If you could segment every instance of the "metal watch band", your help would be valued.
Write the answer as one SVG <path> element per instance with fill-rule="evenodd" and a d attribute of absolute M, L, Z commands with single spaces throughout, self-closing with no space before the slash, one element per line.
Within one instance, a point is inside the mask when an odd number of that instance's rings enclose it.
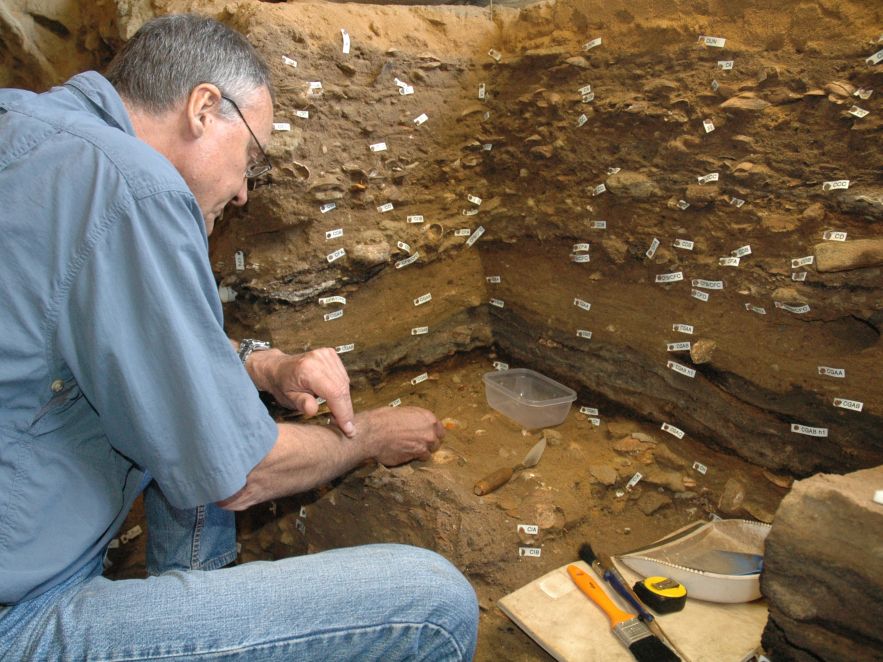
<path fill-rule="evenodd" d="M 243 339 L 240 343 L 238 355 L 244 366 L 247 359 L 253 351 L 258 351 L 267 350 L 271 348 L 270 342 L 251 339 Z"/>

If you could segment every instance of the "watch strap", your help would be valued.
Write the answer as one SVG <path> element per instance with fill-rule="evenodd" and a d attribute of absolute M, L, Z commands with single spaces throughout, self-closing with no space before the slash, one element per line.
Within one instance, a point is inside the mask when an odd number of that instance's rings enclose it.
<path fill-rule="evenodd" d="M 261 351 L 271 349 L 271 342 L 252 339 L 243 339 L 240 344 L 238 355 L 244 366 L 247 359 L 253 351 Z"/>

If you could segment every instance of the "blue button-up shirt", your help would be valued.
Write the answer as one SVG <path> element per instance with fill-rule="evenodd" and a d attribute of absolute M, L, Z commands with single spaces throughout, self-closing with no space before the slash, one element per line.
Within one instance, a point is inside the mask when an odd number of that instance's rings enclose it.
<path fill-rule="evenodd" d="M 247 473 L 269 452 L 279 434 L 223 331 L 222 310 L 209 262 L 204 221 L 193 195 L 170 162 L 137 137 L 120 97 L 102 75 L 89 71 L 42 95 L 16 90 L 0 90 L 0 441 L 0 604 L 12 604 L 34 597 L 67 578 L 102 551 L 124 520 L 147 469 L 174 506 L 185 508 L 229 498 L 244 485 Z"/>

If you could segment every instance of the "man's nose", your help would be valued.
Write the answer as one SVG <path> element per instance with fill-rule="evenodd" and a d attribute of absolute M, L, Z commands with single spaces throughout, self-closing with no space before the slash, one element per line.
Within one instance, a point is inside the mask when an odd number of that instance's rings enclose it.
<path fill-rule="evenodd" d="M 235 196 L 232 198 L 231 203 L 237 206 L 243 206 L 247 201 L 247 186 L 248 180 L 244 178 L 242 186 Z"/>

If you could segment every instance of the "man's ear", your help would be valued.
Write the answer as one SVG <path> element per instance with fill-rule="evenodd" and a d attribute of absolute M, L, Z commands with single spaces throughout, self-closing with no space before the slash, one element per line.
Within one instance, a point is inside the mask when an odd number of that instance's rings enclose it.
<path fill-rule="evenodd" d="M 192 90 L 187 100 L 185 110 L 187 127 L 195 139 L 202 137 L 215 119 L 215 113 L 222 100 L 221 93 L 216 85 L 209 83 L 201 83 Z"/>

